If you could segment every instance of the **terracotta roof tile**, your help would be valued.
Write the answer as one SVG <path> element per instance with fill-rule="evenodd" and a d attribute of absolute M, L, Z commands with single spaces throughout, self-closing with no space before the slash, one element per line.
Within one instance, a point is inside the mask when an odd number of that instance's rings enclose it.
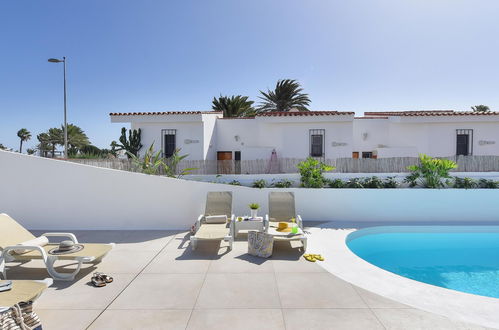
<path fill-rule="evenodd" d="M 168 111 L 166 112 L 139 112 L 117 113 L 111 113 L 108 115 L 113 116 L 126 116 L 145 115 L 181 115 L 202 114 L 222 114 L 222 112 L 218 111 Z"/>
<path fill-rule="evenodd" d="M 283 117 L 304 116 L 321 116 L 342 115 L 354 115 L 354 112 L 350 112 L 328 111 L 303 111 L 301 112 L 270 112 L 260 113 L 255 116 L 260 117 Z"/>
<path fill-rule="evenodd" d="M 494 115 L 499 115 L 499 112 L 477 112 L 465 111 L 443 110 L 423 110 L 421 111 L 403 111 L 365 112 L 364 113 L 365 116 L 380 116 L 384 117 L 391 116 L 413 117 L 430 116 L 471 116 Z"/>

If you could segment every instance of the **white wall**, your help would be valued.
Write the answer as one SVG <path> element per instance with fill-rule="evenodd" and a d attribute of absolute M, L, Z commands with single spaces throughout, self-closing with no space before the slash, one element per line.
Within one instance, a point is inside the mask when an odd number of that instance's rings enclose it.
<path fill-rule="evenodd" d="M 132 123 L 132 129 L 141 129 L 141 142 L 143 146 L 139 152 L 142 156 L 153 142 L 155 151 L 161 150 L 162 129 L 176 129 L 176 147 L 181 149 L 180 154 L 183 155 L 187 154 L 189 155 L 187 159 L 191 159 L 195 160 L 204 159 L 205 152 L 204 143 L 204 137 L 203 122 L 199 121 L 200 122 L 190 122 L 140 123 Z M 185 140 L 197 140 L 197 143 L 185 143 Z"/>
<path fill-rule="evenodd" d="M 9 214 L 29 228 L 54 230 L 73 229 L 184 229 L 189 228 L 204 208 L 205 196 L 208 191 L 234 191 L 234 213 L 241 215 L 248 214 L 247 203 L 256 202 L 262 205 L 261 213 L 267 212 L 267 200 L 269 189 L 259 189 L 181 180 L 106 169 L 9 152 L 0 151 L 0 211 Z M 482 189 L 478 190 L 448 189 L 438 190 L 416 189 L 284 189 L 295 192 L 297 210 L 305 220 L 374 221 L 497 221 L 499 190 Z"/>

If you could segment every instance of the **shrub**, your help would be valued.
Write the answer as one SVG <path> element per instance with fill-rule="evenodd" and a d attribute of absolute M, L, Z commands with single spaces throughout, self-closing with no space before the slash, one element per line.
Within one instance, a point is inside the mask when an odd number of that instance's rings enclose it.
<path fill-rule="evenodd" d="M 334 167 L 330 166 L 311 157 L 309 157 L 304 161 L 300 162 L 297 166 L 299 170 L 301 177 L 301 186 L 308 188 L 321 188 L 325 186 L 326 180 L 323 175 L 323 172 L 331 171 L 334 170 Z"/>
<path fill-rule="evenodd" d="M 273 183 L 272 186 L 278 188 L 288 188 L 292 186 L 294 182 L 292 180 L 286 179 L 282 179 Z"/>
<path fill-rule="evenodd" d="M 400 184 L 396 181 L 395 177 L 387 177 L 383 182 L 383 188 L 397 188 L 399 185 Z"/>
<path fill-rule="evenodd" d="M 375 176 L 371 177 L 370 177 L 362 179 L 361 184 L 363 187 L 364 188 L 378 189 L 384 187 L 383 181 L 377 177 Z"/>
<path fill-rule="evenodd" d="M 454 183 L 453 187 L 455 188 L 464 189 L 469 189 L 476 188 L 478 185 L 478 183 L 474 180 L 470 178 L 464 178 L 454 177 Z"/>
<path fill-rule="evenodd" d="M 499 182 L 492 180 L 483 178 L 479 180 L 478 185 L 479 188 L 490 189 L 495 189 L 499 188 Z"/>
<path fill-rule="evenodd" d="M 350 178 L 345 184 L 345 188 L 364 188 L 363 184 L 362 183 L 360 178 Z"/>
<path fill-rule="evenodd" d="M 233 180 L 227 183 L 230 185 L 241 186 L 241 183 L 237 180 Z"/>
<path fill-rule="evenodd" d="M 252 203 L 248 205 L 250 209 L 255 210 L 259 209 L 260 207 L 258 203 Z"/>
<path fill-rule="evenodd" d="M 449 172 L 452 169 L 457 168 L 457 164 L 451 160 L 443 159 L 438 159 L 422 154 L 419 155 L 420 165 L 416 165 L 408 166 L 408 168 L 412 173 L 406 177 L 405 181 L 409 183 L 410 187 L 413 187 L 419 185 L 426 188 L 443 188 L 448 182 L 450 177 Z"/>
<path fill-rule="evenodd" d="M 330 188 L 345 188 L 345 184 L 346 185 L 344 181 L 340 179 L 335 179 L 333 180 L 328 180 L 327 183 Z"/>
<path fill-rule="evenodd" d="M 264 179 L 261 179 L 253 181 L 252 186 L 254 188 L 265 188 L 267 185 L 266 181 Z"/>

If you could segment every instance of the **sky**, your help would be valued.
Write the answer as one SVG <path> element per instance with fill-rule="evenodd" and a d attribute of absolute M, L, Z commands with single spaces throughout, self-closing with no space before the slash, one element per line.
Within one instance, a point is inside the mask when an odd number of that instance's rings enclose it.
<path fill-rule="evenodd" d="M 441 109 L 469 110 L 471 105 L 486 104 L 493 110 L 499 109 L 499 0 L 350 0 L 346 1 L 306 0 L 206 0 L 190 1 L 143 0 L 137 1 L 113 0 L 52 0 L 48 1 L 4 0 L 0 2 L 0 143 L 15 149 L 20 148 L 16 132 L 26 127 L 34 136 L 22 149 L 37 145 L 36 135 L 52 127 L 59 127 L 63 120 L 63 65 L 46 62 L 48 58 L 67 56 L 68 74 L 68 122 L 82 127 L 94 145 L 104 148 L 119 137 L 121 124 L 110 124 L 109 112 L 197 110 L 209 110 L 214 96 L 240 94 L 258 102 L 259 91 L 274 87 L 278 79 L 297 79 L 312 99 L 311 110 L 355 111 L 358 116 L 367 111 Z"/>

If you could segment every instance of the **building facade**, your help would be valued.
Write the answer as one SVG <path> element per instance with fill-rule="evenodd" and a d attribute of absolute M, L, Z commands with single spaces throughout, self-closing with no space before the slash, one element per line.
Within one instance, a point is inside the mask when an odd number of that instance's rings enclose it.
<path fill-rule="evenodd" d="M 305 158 L 310 156 L 325 159 L 348 158 L 376 158 L 417 156 L 420 152 L 435 157 L 442 157 L 460 155 L 499 155 L 499 112 L 463 112 L 447 110 L 435 111 L 366 112 L 363 117 L 354 117 L 354 112 L 322 111 L 298 112 L 273 112 L 265 113 L 249 118 L 224 118 L 222 112 L 204 111 L 126 113 L 110 113 L 112 123 L 130 123 L 131 129 L 141 129 L 142 135 L 143 152 L 154 142 L 154 150 L 160 150 L 165 157 L 169 156 L 177 149 L 181 149 L 181 154 L 189 154 L 188 159 L 197 160 L 241 160 L 270 159 L 273 154 L 281 158 Z"/>

